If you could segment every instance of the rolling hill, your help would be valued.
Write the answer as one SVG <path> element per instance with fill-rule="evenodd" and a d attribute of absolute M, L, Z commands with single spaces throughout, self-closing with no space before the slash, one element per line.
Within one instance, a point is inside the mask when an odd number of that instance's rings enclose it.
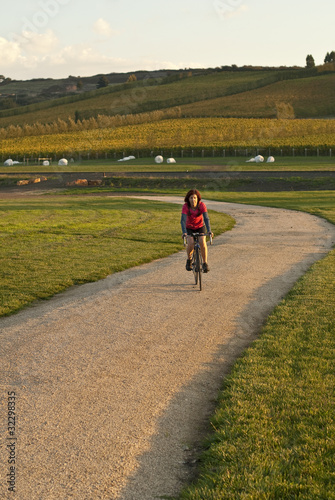
<path fill-rule="evenodd" d="M 198 102 L 181 106 L 182 115 L 190 117 L 201 116 L 210 116 L 268 118 L 310 118 L 335 117 L 335 73 L 315 77 L 277 82 L 260 88 L 236 94 Z"/>
<path fill-rule="evenodd" d="M 302 69 L 291 70 L 275 69 L 245 69 L 241 71 L 216 71 L 194 74 L 190 71 L 167 76 L 157 74 L 157 78 L 144 78 L 132 83 L 112 84 L 105 88 L 83 92 L 56 99 L 50 99 L 30 105 L 0 111 L 0 127 L 37 123 L 51 123 L 59 118 L 64 120 L 70 118 L 80 120 L 101 115 L 125 115 L 165 109 L 177 106 L 181 108 L 182 116 L 210 116 L 268 118 L 278 117 L 291 118 L 295 117 L 300 118 L 331 117 L 335 115 L 335 72 L 323 73 L 316 70 L 312 72 Z"/>

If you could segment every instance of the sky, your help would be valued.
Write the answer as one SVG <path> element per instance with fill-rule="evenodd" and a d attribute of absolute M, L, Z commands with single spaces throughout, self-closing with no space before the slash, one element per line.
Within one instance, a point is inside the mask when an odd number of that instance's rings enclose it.
<path fill-rule="evenodd" d="M 142 0 L 16 0 L 7 3 L 0 19 L 0 75 L 23 81 L 34 78 L 65 78 L 69 76 L 90 76 L 102 73 L 129 72 L 140 70 L 154 71 L 160 69 L 204 68 L 228 65 L 281 66 L 305 66 L 308 53 L 313 56 L 316 64 L 322 64 L 326 53 L 335 50 L 334 20 L 335 16 L 335 2 L 327 0 Z"/>

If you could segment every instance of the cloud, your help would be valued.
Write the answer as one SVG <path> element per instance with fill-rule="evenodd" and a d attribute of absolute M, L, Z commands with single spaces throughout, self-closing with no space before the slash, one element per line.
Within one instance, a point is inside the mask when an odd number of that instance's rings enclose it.
<path fill-rule="evenodd" d="M 38 54 L 47 54 L 51 52 L 57 48 L 59 44 L 59 40 L 51 29 L 50 29 L 43 33 L 37 33 L 29 31 L 23 31 L 20 40 L 20 44 L 22 51 L 26 52 L 26 53 L 35 55 Z"/>
<path fill-rule="evenodd" d="M 93 27 L 94 32 L 95 32 L 99 35 L 108 38 L 110 37 L 117 32 L 113 31 L 109 23 L 100 17 L 94 24 Z"/>
<path fill-rule="evenodd" d="M 71 74 L 89 76 L 101 73 L 122 72 L 134 71 L 138 69 L 153 71 L 166 68 L 175 69 L 190 67 L 190 62 L 174 62 L 166 60 L 158 60 L 143 58 L 128 58 L 114 57 L 108 53 L 101 52 L 96 44 L 81 43 L 62 46 L 60 41 L 52 30 L 48 30 L 44 33 L 24 32 L 12 42 L 0 36 L 0 61 L 1 73 L 13 79 L 28 80 L 34 78 L 64 78 Z M 200 63 L 194 63 L 195 67 Z"/>
<path fill-rule="evenodd" d="M 10 41 L 0 36 L 0 67 L 2 68 L 12 64 L 14 64 L 18 61 L 20 57 L 21 51 L 19 44 L 15 42 Z"/>
<path fill-rule="evenodd" d="M 84 76 L 89 76 L 100 73 L 109 73 L 115 71 L 125 72 L 134 69 L 131 65 L 131 61 L 124 59 L 102 54 L 100 51 L 87 44 L 76 44 L 60 47 L 59 39 L 50 33 L 45 33 L 43 37 L 39 38 L 40 35 L 24 37 L 24 33 L 20 38 L 20 43 L 16 42 L 11 42 L 0 36 L 0 65 L 2 74 L 13 79 L 27 80 L 34 78 L 62 78 L 66 77 L 70 74 L 74 74 Z M 45 50 L 35 46 L 39 40 L 45 42 Z"/>

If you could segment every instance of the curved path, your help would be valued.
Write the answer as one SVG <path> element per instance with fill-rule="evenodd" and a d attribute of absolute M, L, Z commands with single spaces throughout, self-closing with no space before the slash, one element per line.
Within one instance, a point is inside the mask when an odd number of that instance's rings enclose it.
<path fill-rule="evenodd" d="M 144 500 L 177 493 L 185 481 L 191 477 L 197 443 L 208 429 L 208 418 L 214 407 L 214 400 L 222 380 L 234 361 L 255 337 L 267 315 L 311 264 L 325 255 L 335 240 L 335 227 L 320 219 L 300 212 L 207 201 L 208 208 L 231 214 L 238 222 L 233 230 L 216 238 L 209 251 L 211 272 L 204 276 L 204 289 L 201 293 L 194 288 L 190 274 L 185 272 L 185 252 L 107 277 L 96 283 L 83 285 L 0 321 L 0 356 L 2 397 L 12 390 L 17 394 L 16 496 L 7 493 L 3 478 L 8 469 L 8 437 L 5 420 L 7 400 L 1 398 L 1 498 L 17 498 L 21 500 L 98 499 Z M 155 197 L 160 200 L 182 203 L 180 198 Z"/>

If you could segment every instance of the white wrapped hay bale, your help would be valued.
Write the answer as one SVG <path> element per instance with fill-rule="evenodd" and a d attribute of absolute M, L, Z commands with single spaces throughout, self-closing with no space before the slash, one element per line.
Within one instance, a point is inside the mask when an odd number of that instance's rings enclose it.
<path fill-rule="evenodd" d="M 272 156 L 270 156 L 267 158 L 267 162 L 274 162 L 275 160 L 276 159 Z"/>
<path fill-rule="evenodd" d="M 14 163 L 12 159 L 8 159 L 4 162 L 4 166 L 13 166 Z"/>
<path fill-rule="evenodd" d="M 159 155 L 158 154 L 155 158 L 155 162 L 159 164 L 163 162 L 163 156 Z"/>
<path fill-rule="evenodd" d="M 135 159 L 135 156 L 131 156 L 133 155 L 129 156 L 126 156 L 118 160 L 119 162 L 122 161 L 127 161 Z"/>
<path fill-rule="evenodd" d="M 245 161 L 247 162 L 255 162 L 256 161 L 255 158 L 251 158 L 248 160 Z"/>
<path fill-rule="evenodd" d="M 176 163 L 176 160 L 173 158 L 168 158 L 167 161 L 168 164 L 172 164 Z"/>
<path fill-rule="evenodd" d="M 64 158 L 63 158 L 59 160 L 58 165 L 60 166 L 64 166 L 68 165 L 68 160 Z"/>
<path fill-rule="evenodd" d="M 261 155 L 257 155 L 255 158 L 255 162 L 257 163 L 262 162 L 264 162 L 264 157 Z"/>
<path fill-rule="evenodd" d="M 44 160 L 43 162 L 43 166 L 49 166 L 49 164 L 50 164 L 48 160 Z"/>

